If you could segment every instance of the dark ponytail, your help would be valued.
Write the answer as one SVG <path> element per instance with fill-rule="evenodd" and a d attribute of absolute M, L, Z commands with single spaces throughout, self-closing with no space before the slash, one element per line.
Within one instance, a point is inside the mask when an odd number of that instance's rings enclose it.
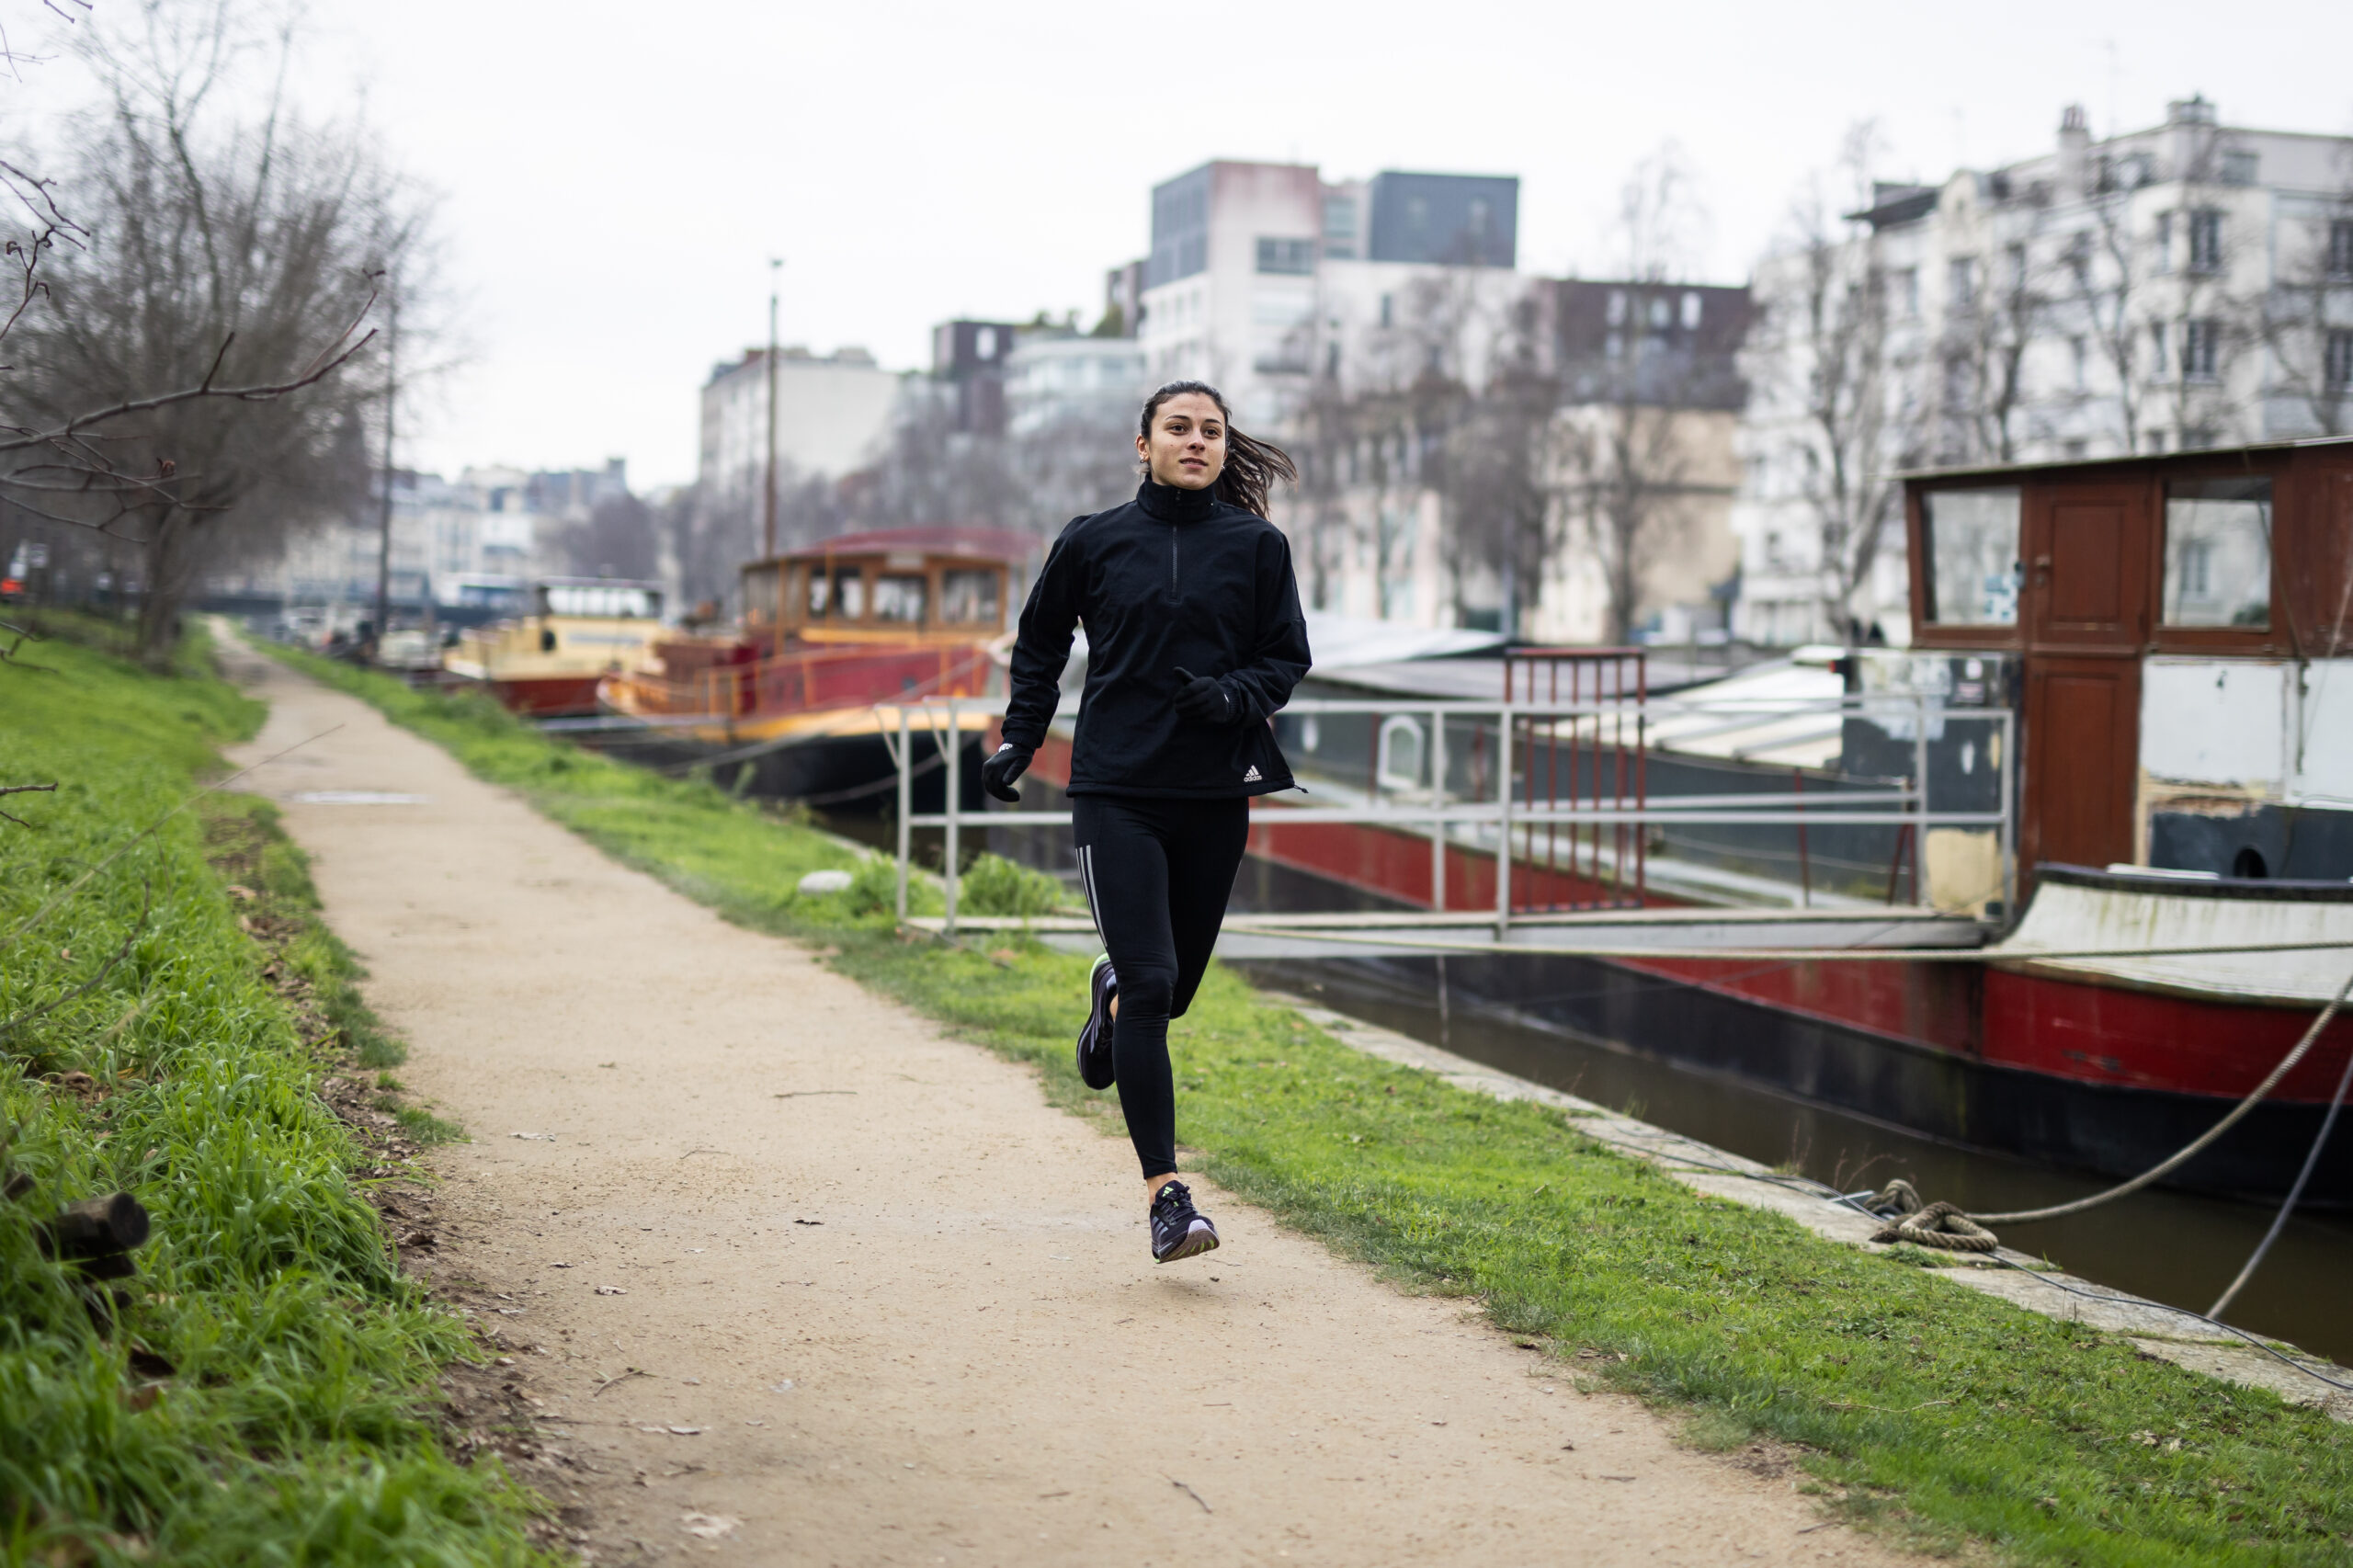
<path fill-rule="evenodd" d="M 1226 423 L 1227 460 L 1213 487 L 1216 498 L 1263 517 L 1267 516 L 1271 490 L 1276 480 L 1296 483 L 1298 475 L 1294 462 L 1280 448 L 1245 436 L 1234 427 L 1227 403 L 1218 390 L 1203 381 L 1186 380 L 1165 384 L 1151 395 L 1143 406 L 1139 431 L 1148 443 L 1156 410 L 1172 398 L 1190 393 L 1205 396 L 1216 404 Z"/>

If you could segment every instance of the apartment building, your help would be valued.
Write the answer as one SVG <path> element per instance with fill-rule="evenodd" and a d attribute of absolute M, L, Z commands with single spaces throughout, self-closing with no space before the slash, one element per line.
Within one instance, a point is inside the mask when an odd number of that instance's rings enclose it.
<path fill-rule="evenodd" d="M 1226 393 L 1243 427 L 1276 428 L 1299 413 L 1319 369 L 1329 374 L 1336 353 L 1354 369 L 1350 340 L 1401 326 L 1416 284 L 1427 289 L 1484 273 L 1472 290 L 1487 308 L 1525 286 L 1517 272 L 1518 178 L 1387 172 L 1363 181 L 1326 182 L 1314 165 L 1218 161 L 1202 165 L 1154 187 L 1151 255 L 1143 262 L 1137 335 L 1154 382 L 1190 377 L 1211 381 Z"/>
<path fill-rule="evenodd" d="M 1780 251 L 1759 265 L 1756 287 L 1772 325 L 1753 341 L 1748 369 L 1756 391 L 1740 439 L 1745 483 L 1733 522 L 1741 541 L 1744 585 L 1734 622 L 1745 637 L 1779 644 L 1864 631 L 1904 640 L 1906 578 L 1893 473 L 1902 470 L 1990 460 L 2044 461 L 2188 449 L 2353 429 L 2353 138 L 2227 126 L 2210 101 L 2177 100 L 2160 125 L 2097 140 L 2081 108 L 2067 108 L 2048 151 L 1987 170 L 1961 169 L 1938 185 L 1881 183 L 1826 243 Z M 1832 449 L 1818 404 L 1825 384 L 1869 390 L 1868 401 L 1845 411 L 1852 449 Z M 1836 340 L 1804 330 L 1812 278 L 1837 278 Z M 1834 473 L 1849 483 L 1844 501 L 1824 492 Z"/>

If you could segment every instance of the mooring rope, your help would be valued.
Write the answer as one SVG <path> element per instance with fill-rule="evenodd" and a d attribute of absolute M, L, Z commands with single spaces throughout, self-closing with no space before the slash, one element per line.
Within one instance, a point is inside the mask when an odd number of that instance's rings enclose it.
<path fill-rule="evenodd" d="M 1982 1224 L 2034 1222 L 2086 1211 L 2151 1185 L 2200 1153 L 2245 1116 L 2302 1060 L 2353 992 L 2353 972 L 2346 980 L 2297 1043 L 2246 1096 L 2202 1136 L 2140 1176 L 2104 1191 L 2073 1201 L 2037 1210 L 1968 1216 Z"/>
<path fill-rule="evenodd" d="M 2353 1086 L 2353 1052 L 2348 1052 L 2347 1062 L 2324 1119 L 2296 1179 L 2266 1233 L 2234 1279 L 2209 1310 L 2208 1316 L 2218 1319 L 2257 1269 L 2296 1207 L 2316 1166 L 2346 1098 L 2348 1086 Z"/>

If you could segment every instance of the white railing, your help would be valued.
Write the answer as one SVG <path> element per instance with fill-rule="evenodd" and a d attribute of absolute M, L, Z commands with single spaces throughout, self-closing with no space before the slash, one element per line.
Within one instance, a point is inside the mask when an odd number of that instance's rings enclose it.
<path fill-rule="evenodd" d="M 1430 720 L 1427 802 L 1276 808 L 1267 824 L 1342 824 L 1427 827 L 1432 835 L 1433 904 L 1443 905 L 1447 855 L 1453 827 L 1493 828 L 1496 896 L 1493 921 L 1499 937 L 1512 923 L 1512 834 L 1530 826 L 1702 825 L 1911 827 L 1915 885 L 1931 826 L 1989 828 L 1997 832 L 2003 905 L 2016 908 L 2016 719 L 2013 710 L 1990 707 L 1949 708 L 1923 694 L 1791 699 L 1736 699 L 1545 703 L 1384 699 L 1292 700 L 1283 715 L 1405 714 Z M 1824 808 L 1790 804 L 1805 797 L 1782 792 L 1677 796 L 1630 805 L 1515 799 L 1514 739 L 1530 722 L 1592 741 L 1601 720 L 1631 722 L 1636 747 L 1672 745 L 1651 739 L 1659 722 L 1703 714 L 1745 716 L 1754 723 L 1813 714 L 1908 720 L 1913 732 L 1915 771 L 1900 789 L 1824 795 Z M 961 808 L 963 718 L 1003 717 L 1004 697 L 976 697 L 878 705 L 897 770 L 896 911 L 907 916 L 913 830 L 943 828 L 944 931 L 955 932 L 961 833 L 967 823 L 995 828 L 1068 826 L 1071 811 L 984 811 L 977 816 Z M 1990 812 L 1939 811 L 1931 807 L 1927 781 L 1931 732 L 1952 722 L 1985 724 L 1997 732 L 1999 809 Z M 1446 723 L 1449 720 L 1494 723 L 1496 800 L 1451 800 L 1447 793 Z M 913 738 L 920 732 L 945 750 L 945 811 L 917 814 L 913 810 Z"/>

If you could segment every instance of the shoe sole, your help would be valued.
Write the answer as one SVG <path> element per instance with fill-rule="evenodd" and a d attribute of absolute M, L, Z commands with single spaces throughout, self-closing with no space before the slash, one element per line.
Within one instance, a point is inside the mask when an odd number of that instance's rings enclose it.
<path fill-rule="evenodd" d="M 1201 1255 L 1218 1248 L 1221 1242 L 1213 1227 L 1204 1220 L 1200 1227 L 1188 1230 L 1188 1235 L 1165 1256 L 1155 1256 L 1156 1263 L 1173 1262 Z"/>
<path fill-rule="evenodd" d="M 1106 978 L 1116 972 L 1108 962 L 1098 962 L 1090 973 L 1090 1014 L 1078 1037 L 1076 1059 L 1077 1068 L 1083 1082 L 1091 1089 L 1098 1091 L 1111 1087 L 1115 1081 L 1111 1053 L 1107 1048 L 1096 1051 L 1101 1069 L 1101 1082 L 1097 1083 L 1088 1070 L 1090 1050 L 1111 1025 L 1105 994 L 1108 988 Z"/>

